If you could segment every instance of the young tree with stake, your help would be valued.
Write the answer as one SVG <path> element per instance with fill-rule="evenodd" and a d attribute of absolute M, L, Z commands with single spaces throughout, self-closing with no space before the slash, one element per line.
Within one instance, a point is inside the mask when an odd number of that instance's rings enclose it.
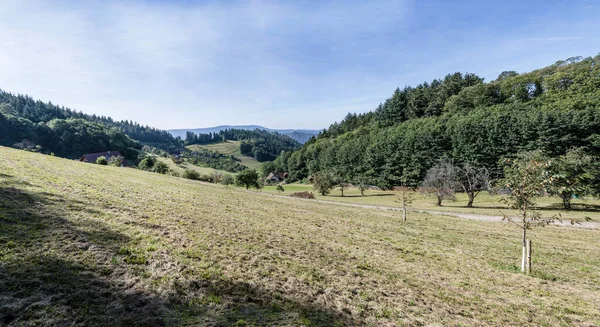
<path fill-rule="evenodd" d="M 534 199 L 538 198 L 547 188 L 551 180 L 549 170 L 552 161 L 539 151 L 521 153 L 516 159 L 508 159 L 504 160 L 504 172 L 505 178 L 499 182 L 500 187 L 510 191 L 509 195 L 501 201 L 519 210 L 520 214 L 518 218 L 514 218 L 507 215 L 503 214 L 503 219 L 516 225 L 522 230 L 522 252 L 521 271 L 525 273 L 531 273 L 531 243 L 527 238 L 527 231 L 535 227 L 545 226 L 552 223 L 557 220 L 561 222 L 560 217 L 555 216 L 547 218 L 543 218 L 539 212 L 532 209 L 534 203 Z M 571 224 L 580 223 L 571 218 Z"/>

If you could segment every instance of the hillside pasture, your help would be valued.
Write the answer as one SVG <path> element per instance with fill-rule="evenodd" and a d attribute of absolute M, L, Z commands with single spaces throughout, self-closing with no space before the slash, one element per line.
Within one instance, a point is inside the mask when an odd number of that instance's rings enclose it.
<path fill-rule="evenodd" d="M 249 168 L 254 169 L 258 169 L 260 166 L 262 164 L 252 157 L 241 155 L 239 147 L 240 142 L 238 141 L 226 140 L 228 141 L 209 144 L 201 145 L 196 144 L 187 146 L 187 148 L 193 151 L 200 149 L 204 149 L 216 152 L 227 155 L 232 155 L 239 159 L 243 165 Z"/>
<path fill-rule="evenodd" d="M 275 197 L 132 169 L 101 166 L 0 147 L 0 323 L 10 326 L 34 325 L 189 326 L 416 326 L 435 325 L 454 326 L 477 325 L 512 326 L 600 326 L 600 243 L 598 231 L 557 227 L 538 228 L 530 234 L 535 245 L 534 274 L 528 277 L 516 271 L 521 254 L 518 231 L 510 224 L 482 222 L 418 213 L 403 223 L 398 212 L 357 208 Z"/>
<path fill-rule="evenodd" d="M 494 216 L 501 216 L 505 214 L 513 216 L 518 215 L 518 211 L 510 208 L 500 201 L 503 196 L 491 194 L 487 192 L 482 192 L 475 198 L 474 207 L 467 208 L 468 196 L 463 193 L 455 193 L 456 200 L 444 200 L 441 206 L 437 206 L 434 197 L 415 191 L 414 200 L 410 208 L 418 210 L 432 210 L 444 212 L 453 212 L 469 214 L 476 214 Z M 283 185 L 285 192 L 278 192 L 275 186 L 266 186 L 263 191 L 267 193 L 277 194 L 285 196 L 295 192 L 309 191 L 314 193 L 316 199 L 364 205 L 392 207 L 403 207 L 398 200 L 399 193 L 389 190 L 366 190 L 364 197 L 356 187 L 350 187 L 344 191 L 343 198 L 338 188 L 333 189 L 329 195 L 323 196 L 314 191 L 312 185 L 306 184 L 292 183 L 294 184 Z M 596 198 L 572 199 L 573 208 L 567 211 L 562 208 L 562 202 L 560 198 L 547 196 L 536 199 L 534 208 L 540 211 L 542 215 L 548 217 L 561 215 L 565 220 L 571 218 L 582 220 L 588 217 L 596 222 L 600 222 L 600 200 Z"/>

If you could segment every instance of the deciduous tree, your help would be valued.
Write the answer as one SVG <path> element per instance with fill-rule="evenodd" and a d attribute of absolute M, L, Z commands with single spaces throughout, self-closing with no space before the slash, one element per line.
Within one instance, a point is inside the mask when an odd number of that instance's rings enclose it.
<path fill-rule="evenodd" d="M 487 168 L 483 167 L 477 167 L 467 163 L 467 164 L 458 165 L 454 167 L 454 178 L 456 182 L 467 195 L 468 199 L 467 207 L 472 207 L 474 199 L 482 190 L 489 190 L 489 184 L 490 174 Z"/>
<path fill-rule="evenodd" d="M 259 176 L 256 170 L 252 169 L 247 169 L 237 174 L 236 179 L 236 183 L 238 186 L 242 186 L 248 189 L 251 187 L 258 189 L 262 188 L 261 187 L 258 181 L 259 177 Z"/>
<path fill-rule="evenodd" d="M 453 183 L 454 183 L 455 176 L 454 166 L 451 161 L 444 159 L 439 161 L 436 165 L 429 169 L 422 184 L 424 188 L 422 189 L 427 193 L 432 194 L 436 197 L 438 206 L 442 206 L 442 202 L 445 197 L 453 195 L 454 187 Z"/>
<path fill-rule="evenodd" d="M 333 178 L 329 173 L 323 172 L 317 172 L 313 177 L 313 188 L 323 195 L 324 196 L 330 193 L 331 190 L 335 187 L 335 183 Z"/>
<path fill-rule="evenodd" d="M 587 153 L 581 148 L 576 148 L 568 151 L 566 154 L 552 160 L 549 168 L 550 172 L 550 182 L 548 186 L 548 190 L 551 195 L 556 195 L 562 199 L 563 207 L 567 210 L 571 209 L 571 201 L 574 196 L 584 196 L 593 193 L 590 184 L 594 177 L 596 159 Z"/>

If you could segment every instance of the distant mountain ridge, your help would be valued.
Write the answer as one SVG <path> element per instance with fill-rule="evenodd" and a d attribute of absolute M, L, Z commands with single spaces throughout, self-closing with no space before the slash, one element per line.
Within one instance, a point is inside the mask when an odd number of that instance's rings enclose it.
<path fill-rule="evenodd" d="M 172 129 L 167 131 L 175 137 L 179 136 L 184 139 L 188 131 L 198 134 L 217 133 L 223 130 L 230 129 L 255 130 L 255 129 L 266 130 L 270 132 L 276 132 L 280 134 L 287 135 L 298 142 L 304 144 L 311 137 L 318 134 L 321 130 L 295 129 L 272 129 L 257 125 L 222 125 L 218 126 L 204 128 L 184 129 Z"/>

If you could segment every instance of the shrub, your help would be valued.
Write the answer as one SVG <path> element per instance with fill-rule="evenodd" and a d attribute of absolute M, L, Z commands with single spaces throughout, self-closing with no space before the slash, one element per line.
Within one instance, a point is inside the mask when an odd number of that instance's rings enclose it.
<path fill-rule="evenodd" d="M 13 147 L 23 150 L 33 152 L 41 152 L 42 149 L 40 145 L 37 145 L 31 141 L 25 139 L 20 142 L 13 145 Z"/>
<path fill-rule="evenodd" d="M 204 182 L 213 183 L 213 178 L 212 176 L 207 174 L 204 174 L 199 177 L 199 180 Z"/>
<path fill-rule="evenodd" d="M 101 165 L 108 165 L 108 161 L 106 157 L 105 156 L 101 156 L 96 159 L 95 163 Z"/>
<path fill-rule="evenodd" d="M 152 171 L 156 172 L 157 173 L 164 174 L 168 173 L 169 169 L 168 165 L 163 162 L 159 161 L 157 161 L 154 165 L 152 169 Z"/>
<path fill-rule="evenodd" d="M 171 156 L 171 160 L 177 165 L 183 164 L 184 160 L 181 156 Z"/>
<path fill-rule="evenodd" d="M 276 191 L 280 192 L 280 193 L 285 191 L 284 187 L 281 185 L 277 185 L 276 190 Z"/>
<path fill-rule="evenodd" d="M 147 156 L 143 158 L 138 165 L 138 167 L 139 169 L 148 171 L 152 170 L 152 169 L 156 163 L 156 159 L 153 158 L 149 156 Z"/>
<path fill-rule="evenodd" d="M 223 179 L 223 174 L 217 171 L 216 171 L 211 175 L 212 181 L 213 183 L 217 184 L 221 183 L 222 177 Z"/>
<path fill-rule="evenodd" d="M 220 184 L 227 185 L 233 185 L 235 182 L 235 180 L 233 176 L 228 174 L 223 175 L 223 176 Z"/>
<path fill-rule="evenodd" d="M 200 180 L 200 175 L 197 171 L 189 169 L 185 169 L 183 173 L 182 172 L 182 177 L 187 179 L 196 180 Z"/>
<path fill-rule="evenodd" d="M 113 166 L 120 167 L 122 166 L 124 161 L 124 157 L 120 156 L 111 156 L 108 160 L 108 165 Z"/>

